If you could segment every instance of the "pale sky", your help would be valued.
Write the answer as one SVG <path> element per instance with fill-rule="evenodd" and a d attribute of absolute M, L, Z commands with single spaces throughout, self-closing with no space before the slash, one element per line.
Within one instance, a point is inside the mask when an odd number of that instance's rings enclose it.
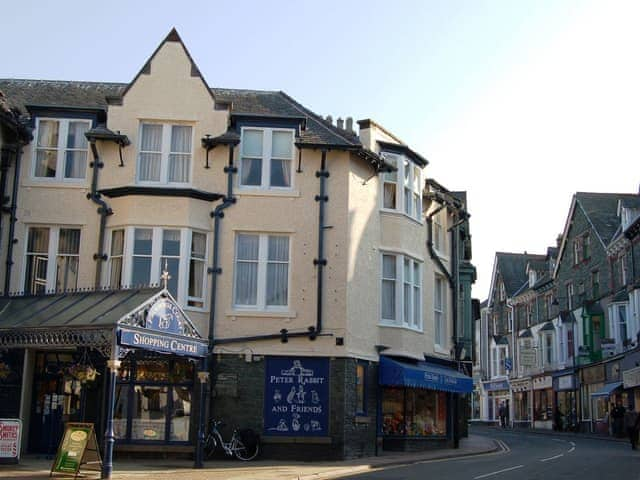
<path fill-rule="evenodd" d="M 640 2 L 611 0 L 593 1 L 546 0 L 338 1 L 222 1 L 184 2 L 111 0 L 107 2 L 25 0 L 5 3 L 0 11 L 0 77 L 129 82 L 168 32 L 175 25 L 210 86 L 285 91 L 318 114 L 376 120 L 430 160 L 428 175 L 452 190 L 467 190 L 472 223 L 473 253 L 479 276 L 472 295 L 482 300 L 487 296 L 495 251 L 544 253 L 562 231 L 574 191 L 637 192 L 639 184 L 640 132 Z"/>

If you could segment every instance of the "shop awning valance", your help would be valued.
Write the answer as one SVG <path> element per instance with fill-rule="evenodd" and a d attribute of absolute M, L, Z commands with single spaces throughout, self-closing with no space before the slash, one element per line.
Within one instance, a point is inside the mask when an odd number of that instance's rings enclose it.
<path fill-rule="evenodd" d="M 593 396 L 610 396 L 614 391 L 622 386 L 622 382 L 613 382 L 611 383 L 605 384 L 600 390 L 591 394 Z"/>
<path fill-rule="evenodd" d="M 0 297 L 0 347 L 8 348 L 43 347 L 86 347 L 95 349 L 109 357 L 116 337 L 119 345 L 125 348 L 137 348 L 198 358 L 204 357 L 208 352 L 208 344 L 196 330 L 194 325 L 173 299 L 168 291 L 158 287 L 133 289 L 68 292 L 48 295 Z"/>
<path fill-rule="evenodd" d="M 379 384 L 389 386 L 400 386 L 416 388 L 422 388 L 457 393 L 470 393 L 473 389 L 473 379 L 453 369 L 447 367 L 426 362 L 408 363 L 382 356 L 381 355 L 379 369 Z"/>

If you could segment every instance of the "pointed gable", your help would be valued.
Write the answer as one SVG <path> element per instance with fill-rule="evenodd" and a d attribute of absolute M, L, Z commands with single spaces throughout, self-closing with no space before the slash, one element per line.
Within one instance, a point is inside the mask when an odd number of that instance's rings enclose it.
<path fill-rule="evenodd" d="M 173 28 L 153 53 L 132 81 L 125 87 L 119 95 L 108 98 L 109 103 L 117 105 L 122 103 L 125 97 L 129 92 L 142 78 L 156 74 L 166 74 L 170 77 L 172 72 L 178 76 L 188 76 L 198 80 L 202 85 L 204 90 L 213 102 L 214 98 L 212 92 L 183 42 L 176 29 Z"/>

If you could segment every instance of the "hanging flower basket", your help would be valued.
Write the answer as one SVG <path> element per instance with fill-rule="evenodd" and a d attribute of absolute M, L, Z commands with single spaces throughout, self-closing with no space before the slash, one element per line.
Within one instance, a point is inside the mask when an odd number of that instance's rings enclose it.
<path fill-rule="evenodd" d="M 67 374 L 73 378 L 83 383 L 90 381 L 94 381 L 99 374 L 95 368 L 89 365 L 77 364 L 73 364 L 67 368 Z"/>
<path fill-rule="evenodd" d="M 0 380 L 4 380 L 4 379 L 8 378 L 11 373 L 11 369 L 8 364 L 2 361 L 0 361 Z"/>

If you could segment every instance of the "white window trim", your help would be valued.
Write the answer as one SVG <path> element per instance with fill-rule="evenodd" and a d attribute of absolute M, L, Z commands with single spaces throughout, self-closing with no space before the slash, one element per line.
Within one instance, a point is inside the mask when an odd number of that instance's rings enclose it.
<path fill-rule="evenodd" d="M 414 257 L 397 252 L 391 251 L 382 251 L 380 257 L 380 268 L 379 283 L 380 293 L 379 326 L 401 328 L 419 332 L 424 332 L 423 303 L 423 262 Z M 382 286 L 383 258 L 386 254 L 395 258 L 396 273 L 395 284 L 395 320 L 387 319 L 382 319 Z M 419 273 L 419 295 L 421 299 L 418 303 L 418 324 L 413 323 L 413 319 L 404 319 L 404 288 L 405 284 L 404 271 L 404 258 L 410 260 L 410 269 L 413 276 L 414 269 L 414 265 L 417 264 Z M 411 311 L 415 314 L 413 310 L 414 302 L 414 287 L 415 283 L 412 278 L 410 293 Z"/>
<path fill-rule="evenodd" d="M 504 351 L 504 359 L 509 358 L 509 352 L 508 345 L 496 345 L 491 347 L 491 378 L 499 378 L 508 376 L 505 367 L 504 362 L 501 362 L 501 351 Z"/>
<path fill-rule="evenodd" d="M 233 264 L 234 268 L 232 293 L 232 297 L 231 301 L 233 312 L 239 316 L 244 312 L 271 312 L 289 315 L 291 306 L 292 266 L 292 235 L 286 233 L 243 231 L 236 231 L 234 238 L 234 255 Z M 243 234 L 250 235 L 259 237 L 258 262 L 258 276 L 256 306 L 237 304 L 235 302 L 236 296 L 237 248 L 237 240 L 238 236 Z M 289 239 L 287 288 L 287 301 L 286 305 L 276 306 L 266 306 L 266 291 L 268 256 L 268 240 L 270 236 L 275 236 L 286 237 Z"/>
<path fill-rule="evenodd" d="M 107 229 L 105 251 L 111 253 L 112 234 L 113 230 L 124 230 L 124 240 L 122 270 L 122 288 L 131 287 L 131 278 L 133 267 L 133 252 L 135 233 L 135 229 L 152 229 L 152 244 L 150 280 L 153 284 L 156 278 L 159 285 L 163 267 L 159 263 L 162 256 L 162 240 L 163 230 L 180 230 L 180 256 L 178 273 L 179 277 L 177 296 L 176 300 L 184 310 L 189 310 L 201 312 L 207 311 L 208 307 L 207 289 L 208 285 L 208 277 L 207 273 L 209 236 L 207 232 L 199 230 L 194 230 L 187 228 L 164 226 L 160 227 L 137 225 L 135 226 L 120 226 Z M 206 235 L 205 266 L 203 278 L 203 307 L 189 306 L 188 301 L 189 272 L 192 234 L 194 231 Z M 106 287 L 110 285 L 110 255 L 102 272 L 102 285 Z"/>
<path fill-rule="evenodd" d="M 423 172 L 421 167 L 409 159 L 404 155 L 396 153 L 382 151 L 380 156 L 393 156 L 396 162 L 397 171 L 396 172 L 396 209 L 384 208 L 384 184 L 393 182 L 385 182 L 383 177 L 379 183 L 381 187 L 380 196 L 380 211 L 387 213 L 400 214 L 418 223 L 423 224 L 422 192 L 421 190 L 423 182 Z M 419 203 L 420 211 L 413 215 L 407 214 L 404 198 L 404 193 L 405 189 L 404 178 L 405 161 L 407 161 L 410 169 L 409 183 L 412 193 L 412 200 L 414 193 L 418 195 L 420 199 Z M 417 182 L 418 187 L 418 191 L 413 190 L 416 183 L 414 179 L 414 173 L 416 166 L 420 173 L 420 177 Z"/>
<path fill-rule="evenodd" d="M 447 346 L 448 332 L 448 323 L 447 319 L 448 305 L 448 296 L 446 280 L 442 275 L 436 274 L 434 276 L 434 298 L 433 302 L 434 316 L 434 344 L 436 349 L 440 351 L 445 351 Z M 442 288 L 442 310 L 436 310 L 436 300 L 435 296 L 436 286 L 438 282 L 441 282 Z M 436 313 L 440 313 L 442 318 L 441 333 L 442 338 L 437 338 L 436 333 Z M 444 343 L 440 343 L 441 339 Z"/>
<path fill-rule="evenodd" d="M 89 145 L 87 142 L 87 151 L 85 174 L 85 178 L 65 178 L 64 173 L 66 165 L 66 157 L 65 152 L 68 150 L 79 150 L 77 149 L 68 149 L 66 143 L 68 135 L 69 123 L 74 122 L 82 122 L 88 124 L 90 129 L 92 126 L 92 120 L 84 118 L 66 118 L 44 117 L 36 117 L 36 128 L 34 134 L 34 139 L 32 145 L 32 159 L 30 173 L 30 179 L 35 182 L 52 183 L 57 183 L 75 185 L 86 183 L 88 175 L 90 169 L 89 165 L 91 161 L 89 150 Z M 56 169 L 56 177 L 44 177 L 35 175 L 37 163 L 38 141 L 39 130 L 41 121 L 55 121 L 59 123 L 57 154 Z"/>
<path fill-rule="evenodd" d="M 176 121 L 154 121 L 140 120 L 138 128 L 138 137 L 136 157 L 136 184 L 144 186 L 160 186 L 177 188 L 181 188 L 191 186 L 193 181 L 194 159 L 194 149 L 195 127 L 192 123 Z M 189 168 L 189 182 L 168 182 L 168 172 L 169 156 L 171 153 L 171 132 L 173 126 L 180 126 L 191 127 L 192 138 L 191 139 L 191 156 Z M 140 180 L 140 156 L 142 144 L 142 129 L 143 125 L 158 125 L 162 126 L 162 137 L 160 175 L 160 181 Z"/>
<path fill-rule="evenodd" d="M 79 253 L 75 255 L 64 254 L 63 256 L 78 256 L 78 283 L 80 283 L 80 263 L 83 237 L 82 228 L 77 225 L 59 225 L 55 226 L 49 225 L 41 225 L 31 224 L 26 226 L 23 254 L 23 261 L 20 290 L 26 292 L 25 286 L 27 270 L 28 240 L 30 228 L 45 228 L 49 229 L 49 243 L 47 253 L 47 262 L 46 293 L 54 292 L 56 287 L 57 263 L 59 241 L 60 229 L 69 229 L 80 230 L 80 238 Z"/>
<path fill-rule="evenodd" d="M 296 154 L 295 137 L 296 129 L 288 128 L 275 128 L 263 127 L 245 126 L 241 128 L 241 140 L 238 150 L 238 170 L 236 186 L 241 193 L 254 191 L 267 192 L 271 191 L 276 192 L 291 192 L 294 188 L 295 178 L 294 161 Z M 291 134 L 292 147 L 291 164 L 291 176 L 289 187 L 270 186 L 271 156 L 273 132 L 283 132 Z M 242 184 L 242 171 L 243 143 L 245 130 L 258 130 L 263 132 L 261 185 L 246 185 Z"/>
<path fill-rule="evenodd" d="M 545 368 L 554 367 L 556 363 L 555 341 L 555 331 L 544 331 L 540 333 L 540 347 L 541 351 L 540 362 L 541 362 L 540 367 L 544 369 Z M 550 347 L 551 350 L 551 356 L 550 361 L 547 361 L 547 355 Z M 549 348 L 547 344 L 547 339 L 550 338 L 550 346 Z"/>

